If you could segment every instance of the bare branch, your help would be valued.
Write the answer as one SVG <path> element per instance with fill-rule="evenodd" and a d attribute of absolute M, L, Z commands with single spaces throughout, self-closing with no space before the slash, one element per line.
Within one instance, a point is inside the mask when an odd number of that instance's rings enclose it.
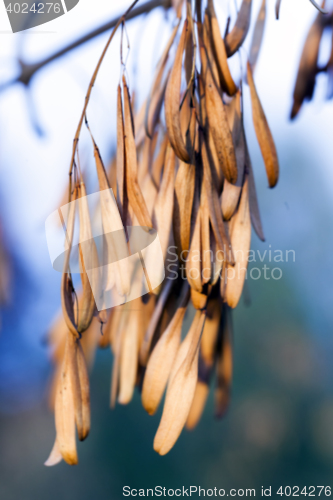
<path fill-rule="evenodd" d="M 105 24 L 78 39 L 70 44 L 38 62 L 29 64 L 22 61 L 20 61 L 21 71 L 20 75 L 12 81 L 4 84 L 0 88 L 2 90 L 15 83 L 19 82 L 28 86 L 32 78 L 40 69 L 87 42 L 115 27 L 121 18 L 123 16 L 118 16 Z M 150 1 L 134 9 L 126 16 L 126 20 L 133 19 L 143 14 L 146 14 L 158 7 L 162 7 L 168 10 L 171 6 L 171 0 L 150 0 Z"/>

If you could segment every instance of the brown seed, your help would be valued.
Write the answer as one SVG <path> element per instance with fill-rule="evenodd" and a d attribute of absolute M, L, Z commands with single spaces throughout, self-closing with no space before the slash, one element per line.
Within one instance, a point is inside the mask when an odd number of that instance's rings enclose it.
<path fill-rule="evenodd" d="M 187 418 L 186 425 L 187 430 L 193 430 L 197 425 L 201 417 L 208 397 L 209 391 L 209 386 L 205 383 L 200 380 L 198 380 L 189 414 Z"/>
<path fill-rule="evenodd" d="M 235 142 L 235 150 L 237 163 L 238 173 L 238 177 L 237 181 L 234 185 L 229 183 L 225 178 L 221 200 L 221 207 L 224 220 L 228 220 L 232 217 L 236 210 L 241 192 L 243 181 L 244 176 L 245 156 L 245 147 L 244 134 L 243 129 L 240 134 L 237 142 Z"/>
<path fill-rule="evenodd" d="M 278 21 L 279 17 L 280 10 L 281 4 L 281 0 L 276 0 L 275 9 L 276 18 Z"/>
<path fill-rule="evenodd" d="M 153 80 L 153 84 L 147 100 L 145 115 L 145 125 L 146 133 L 151 139 L 154 129 L 157 124 L 158 119 L 163 102 L 168 77 L 166 78 L 164 83 L 162 85 L 163 76 L 169 56 L 169 53 L 178 31 L 180 23 L 180 20 L 173 29 L 167 44 L 157 66 Z"/>
<path fill-rule="evenodd" d="M 240 8 L 238 13 L 235 25 L 225 38 L 225 45 L 228 58 L 231 57 L 242 45 L 247 35 L 250 26 L 251 14 L 252 0 L 243 0 Z"/>
<path fill-rule="evenodd" d="M 115 198 L 111 192 L 110 187 L 103 163 L 98 148 L 94 141 L 94 153 L 99 183 L 101 212 L 104 237 L 105 250 L 107 255 L 107 267 L 106 286 L 108 289 L 112 288 L 114 278 L 116 285 L 118 294 L 123 296 L 129 294 L 130 290 L 130 276 L 126 259 L 129 254 L 124 227 Z"/>
<path fill-rule="evenodd" d="M 249 193 L 249 199 L 250 213 L 252 226 L 261 241 L 265 241 L 265 238 L 263 230 L 256 191 L 255 183 L 254 174 L 250 157 L 247 145 L 246 146 L 246 164 L 248 171 Z"/>
<path fill-rule="evenodd" d="M 237 87 L 234 81 L 230 72 L 227 60 L 227 54 L 224 42 L 221 35 L 214 7 L 213 0 L 209 0 L 207 10 L 209 16 L 210 26 L 210 37 L 212 45 L 219 76 L 219 79 L 221 87 L 229 96 L 233 96 L 237 91 Z"/>
<path fill-rule="evenodd" d="M 124 98 L 124 120 L 125 142 L 126 168 L 126 182 L 128 199 L 138 220 L 139 224 L 144 227 L 152 227 L 152 223 L 138 181 L 137 174 L 138 176 L 137 167 L 137 158 L 132 121 L 130 98 L 129 92 L 126 81 L 125 76 L 123 76 Z"/>
<path fill-rule="evenodd" d="M 185 339 L 182 343 L 173 366 L 168 385 L 166 397 L 160 424 L 154 439 L 154 448 L 160 455 L 164 455 L 169 452 L 177 440 L 185 424 L 189 414 L 193 399 L 197 382 L 198 372 L 198 363 L 199 343 L 205 319 L 205 313 L 197 311 L 191 327 Z"/>
<path fill-rule="evenodd" d="M 64 227 L 65 233 L 65 243 L 66 253 L 61 283 L 61 301 L 63 314 L 67 327 L 74 335 L 78 337 L 77 324 L 74 313 L 74 288 L 70 272 L 70 256 L 72 249 L 74 231 L 75 217 L 77 206 L 77 190 L 75 188 L 73 198 L 69 206 L 67 221 L 67 227 Z M 62 214 L 59 210 L 60 219 L 63 220 Z"/>
<path fill-rule="evenodd" d="M 307 36 L 303 49 L 299 65 L 294 91 L 293 96 L 293 105 L 291 113 L 291 119 L 296 117 L 305 99 L 311 100 L 313 96 L 317 72 L 317 67 L 320 45 L 325 25 L 325 18 L 323 18 L 322 14 L 318 13 L 315 20 L 312 25 Z"/>
<path fill-rule="evenodd" d="M 170 237 L 170 233 L 172 230 L 172 224 L 174 201 L 175 171 L 175 166 L 176 160 L 174 150 L 169 146 L 167 147 L 163 175 L 161 185 L 156 199 L 153 216 L 153 223 L 158 233 L 164 261 L 166 258 Z"/>
<path fill-rule="evenodd" d="M 257 138 L 265 164 L 269 187 L 273 188 L 277 183 L 279 175 L 279 167 L 277 154 L 274 142 L 267 120 L 258 95 L 255 86 L 250 66 L 248 62 L 247 67 L 247 77 L 251 95 L 252 111 L 252 117 Z"/>
<path fill-rule="evenodd" d="M 205 140 L 202 140 L 201 150 L 204 176 L 204 186 L 206 193 L 211 223 L 217 245 L 220 251 L 224 253 L 224 257 L 231 265 L 235 262 L 231 251 L 226 251 L 230 246 L 230 241 L 228 233 L 223 222 L 221 208 L 215 183 L 213 181 L 212 174 L 210 167 Z"/>
<path fill-rule="evenodd" d="M 188 153 L 182 136 L 181 129 L 179 108 L 180 102 L 180 93 L 182 69 L 182 62 L 188 23 L 186 19 L 179 42 L 174 63 L 167 86 L 165 96 L 165 118 L 170 142 L 178 157 L 183 161 L 187 163 L 191 160 Z"/>
<path fill-rule="evenodd" d="M 253 34 L 250 50 L 249 63 L 253 73 L 254 73 L 262 43 L 265 25 L 266 17 L 266 0 L 262 0 L 261 8 L 260 8 L 254 29 Z"/>
<path fill-rule="evenodd" d="M 52 466 L 56 465 L 61 462 L 62 458 L 60 451 L 59 445 L 56 437 L 54 444 L 54 445 L 48 458 L 45 462 L 44 465 L 49 467 Z"/>
<path fill-rule="evenodd" d="M 216 417 L 220 418 L 224 416 L 229 405 L 233 367 L 232 348 L 232 340 L 233 336 L 232 333 L 231 312 L 226 304 L 223 306 L 221 329 L 221 337 L 217 362 L 217 386 L 215 394 L 215 413 Z"/>
<path fill-rule="evenodd" d="M 78 318 L 78 333 L 84 332 L 90 326 L 95 310 L 95 301 L 93 293 L 98 294 L 100 285 L 98 256 L 96 246 L 93 238 L 87 197 L 84 183 L 80 182 L 80 196 L 78 201 L 79 207 L 80 231 L 79 256 L 81 270 L 82 292 L 82 297 L 79 303 Z"/>
<path fill-rule="evenodd" d="M 117 197 L 118 206 L 120 214 L 122 218 L 123 224 L 126 224 L 127 209 L 127 205 L 125 185 L 125 158 L 124 135 L 124 123 L 123 118 L 122 99 L 121 88 L 120 83 L 117 88 L 117 143 L 116 166 Z M 103 189 L 107 189 L 106 187 Z"/>
<path fill-rule="evenodd" d="M 57 435 L 57 439 L 61 455 L 66 462 L 70 465 L 74 465 L 78 463 L 75 433 L 75 411 L 69 364 L 68 345 L 66 345 L 66 349 L 58 384 L 55 401 L 55 422 Z"/>
<path fill-rule="evenodd" d="M 237 180 L 237 166 L 233 142 L 223 102 L 220 94 L 215 84 L 210 70 L 208 68 L 207 73 L 205 91 L 206 89 L 206 104 L 208 125 L 211 130 L 217 154 L 224 175 L 233 185 Z"/>
<path fill-rule="evenodd" d="M 142 403 L 147 412 L 151 415 L 155 413 L 161 400 L 180 344 L 182 327 L 183 322 L 189 298 L 189 289 L 186 284 L 183 291 L 182 298 L 176 312 L 168 326 L 161 336 L 153 350 L 148 362 L 143 384 L 142 393 Z"/>
<path fill-rule="evenodd" d="M 231 220 L 230 225 L 231 244 L 233 249 L 236 263 L 232 269 L 228 265 L 226 280 L 225 299 L 230 307 L 235 308 L 239 301 L 242 291 L 247 271 L 248 258 L 249 254 L 251 238 L 251 225 L 249 205 L 248 178 L 246 175 L 243 187 L 239 206 L 237 211 Z"/>
<path fill-rule="evenodd" d="M 138 309 L 141 299 L 137 300 L 131 301 L 131 305 L 133 308 L 129 313 L 128 321 L 122 334 L 121 352 L 120 359 L 120 370 L 119 389 L 118 402 L 121 404 L 128 404 L 132 399 L 136 381 L 138 365 L 139 333 L 141 321 L 141 310 Z"/>

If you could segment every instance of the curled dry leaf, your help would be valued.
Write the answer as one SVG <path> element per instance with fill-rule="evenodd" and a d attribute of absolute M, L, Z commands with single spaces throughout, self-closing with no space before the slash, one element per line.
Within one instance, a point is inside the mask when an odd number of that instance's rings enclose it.
<path fill-rule="evenodd" d="M 273 188 L 277 183 L 279 175 L 279 164 L 276 149 L 272 135 L 263 109 L 258 95 L 256 89 L 253 78 L 251 69 L 248 62 L 247 69 L 247 77 L 251 95 L 252 111 L 252 117 L 257 138 L 265 164 L 269 187 Z"/>
<path fill-rule="evenodd" d="M 242 0 L 241 6 L 237 16 L 236 22 L 232 30 L 226 35 L 225 40 L 225 44 L 227 56 L 230 57 L 241 47 L 248 33 L 250 25 L 251 15 L 252 0 Z"/>

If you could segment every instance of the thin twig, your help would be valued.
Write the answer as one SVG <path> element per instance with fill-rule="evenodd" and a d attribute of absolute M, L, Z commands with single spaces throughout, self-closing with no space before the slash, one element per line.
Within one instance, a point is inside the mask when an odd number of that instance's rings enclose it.
<path fill-rule="evenodd" d="M 124 16 L 119 16 L 97 28 L 73 42 L 47 57 L 38 62 L 29 64 L 22 61 L 20 61 L 21 71 L 20 75 L 12 81 L 0 85 L 0 90 L 3 90 L 7 88 L 11 85 L 19 82 L 28 85 L 33 77 L 38 71 L 52 62 L 63 56 L 87 42 L 108 31 L 116 26 L 123 17 Z M 146 14 L 158 7 L 163 7 L 168 10 L 171 6 L 171 0 L 151 0 L 129 12 L 126 16 L 126 20 L 133 19 L 141 15 Z"/>

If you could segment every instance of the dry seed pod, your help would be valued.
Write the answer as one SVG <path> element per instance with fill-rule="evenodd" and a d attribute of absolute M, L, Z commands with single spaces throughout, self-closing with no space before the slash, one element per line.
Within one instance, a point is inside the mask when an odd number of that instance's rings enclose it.
<path fill-rule="evenodd" d="M 229 220 L 234 214 L 238 204 L 243 182 L 244 175 L 245 157 L 245 145 L 244 134 L 243 129 L 239 135 L 239 139 L 237 143 L 235 143 L 235 150 L 237 163 L 238 173 L 238 177 L 237 181 L 234 185 L 229 183 L 225 178 L 221 200 L 221 207 L 224 220 Z"/>
<path fill-rule="evenodd" d="M 166 282 L 158 299 L 155 309 L 151 318 L 140 349 L 140 362 L 142 366 L 146 366 L 150 349 L 154 334 L 160 321 L 163 312 L 172 289 L 173 281 L 169 279 L 166 279 Z"/>
<path fill-rule="evenodd" d="M 209 16 L 210 26 L 211 40 L 216 63 L 218 71 L 220 84 L 222 89 L 230 96 L 233 96 L 237 91 L 237 87 L 234 81 L 230 72 L 227 60 L 227 55 L 225 45 L 221 35 L 214 7 L 213 0 L 208 0 L 208 4 L 207 11 Z"/>
<path fill-rule="evenodd" d="M 256 191 L 254 175 L 251 161 L 247 145 L 246 146 L 246 164 L 248 171 L 249 195 L 249 199 L 250 213 L 252 226 L 261 241 L 265 241 L 265 238 L 262 226 L 261 218 L 259 208 Z"/>
<path fill-rule="evenodd" d="M 188 153 L 182 136 L 181 129 L 179 108 L 180 102 L 180 93 L 182 69 L 182 64 L 183 54 L 187 32 L 188 23 L 186 19 L 179 42 L 175 58 L 175 61 L 168 82 L 165 95 L 165 118 L 170 142 L 178 157 L 183 161 L 187 163 L 191 160 Z"/>
<path fill-rule="evenodd" d="M 153 182 L 156 189 L 159 189 L 161 181 L 161 174 L 164 163 L 166 152 L 167 147 L 169 143 L 168 137 L 165 133 L 162 141 L 160 145 L 159 151 L 155 159 L 152 164 L 151 175 L 152 182 Z"/>
<path fill-rule="evenodd" d="M 192 217 L 192 222 L 191 239 L 189 251 L 186 257 L 186 276 L 191 288 L 198 292 L 202 291 L 201 261 L 201 210 L 199 198 L 199 187 L 197 182 L 194 195 L 194 203 Z"/>
<path fill-rule="evenodd" d="M 191 431 L 198 424 L 204 409 L 209 392 L 209 384 L 215 360 L 215 356 L 217 345 L 217 341 L 221 318 L 221 307 L 218 299 L 208 300 L 206 321 L 203 330 L 200 345 L 199 370 L 199 377 L 196 388 L 194 397 L 189 415 L 186 424 L 186 428 Z"/>
<path fill-rule="evenodd" d="M 62 457 L 59 446 L 57 438 L 56 437 L 54 444 L 54 445 L 48 458 L 45 462 L 44 465 L 50 467 L 56 465 L 62 461 Z"/>
<path fill-rule="evenodd" d="M 128 303 L 123 305 L 119 306 L 114 317 L 114 322 L 112 330 L 112 340 L 110 345 L 111 349 L 114 359 L 112 369 L 110 404 L 111 408 L 115 408 L 117 398 L 119 389 L 120 368 L 121 354 L 121 349 L 124 331 L 127 323 L 128 323 L 129 309 Z"/>
<path fill-rule="evenodd" d="M 215 395 L 215 415 L 218 419 L 224 416 L 228 407 L 230 399 L 231 385 L 233 368 L 232 349 L 232 337 L 233 339 L 232 331 L 231 312 L 228 307 L 229 306 L 224 305 L 222 315 L 221 334 L 220 345 L 218 349 L 217 370 L 217 385 Z"/>
<path fill-rule="evenodd" d="M 140 309 L 132 309 L 129 313 L 129 318 L 122 335 L 120 366 L 120 372 L 119 389 L 118 402 L 121 404 L 128 404 L 132 399 L 135 386 L 138 366 L 139 336 L 139 332 L 141 324 L 141 314 L 140 303 L 141 299 L 137 299 L 131 302 L 131 305 Z"/>
<path fill-rule="evenodd" d="M 78 341 L 77 351 L 76 353 L 77 361 L 78 375 L 80 386 L 81 401 L 82 413 L 82 432 L 78 431 L 80 440 L 84 440 L 88 435 L 90 431 L 90 398 L 89 379 L 86 361 L 81 345 Z"/>
<path fill-rule="evenodd" d="M 214 286 L 218 281 L 220 277 L 221 272 L 224 261 L 224 253 L 222 253 L 218 247 L 214 234 L 211 228 L 210 229 L 210 237 L 211 255 L 213 256 L 212 263 L 212 272 L 211 285 Z"/>
<path fill-rule="evenodd" d="M 122 218 L 123 224 L 126 224 L 127 212 L 127 208 L 128 200 L 126 199 L 125 180 L 125 160 L 124 137 L 124 125 L 123 116 L 122 101 L 121 88 L 120 83 L 117 88 L 117 143 L 116 166 L 117 192 L 117 199 L 119 211 Z"/>
<path fill-rule="evenodd" d="M 153 350 L 148 362 L 143 384 L 142 393 L 142 402 L 143 406 L 150 415 L 155 413 L 163 395 L 171 370 L 174 361 L 180 344 L 182 327 L 183 322 L 189 298 L 189 287 L 185 284 L 182 298 L 175 314 L 168 326 L 161 336 Z"/>
<path fill-rule="evenodd" d="M 272 135 L 263 109 L 256 90 L 250 66 L 248 62 L 247 67 L 247 77 L 251 95 L 252 111 L 252 117 L 257 138 L 265 164 L 269 187 L 273 188 L 277 183 L 279 175 L 279 167 L 276 149 Z"/>
<path fill-rule="evenodd" d="M 95 301 L 93 292 L 98 293 L 100 284 L 99 281 L 99 267 L 97 249 L 92 234 L 89 210 L 86 192 L 84 183 L 80 182 L 80 196 L 78 201 L 79 207 L 80 231 L 79 256 L 80 261 L 82 288 L 83 291 L 78 310 L 78 332 L 81 333 L 88 329 L 94 316 L 95 307 Z M 86 272 L 89 271 L 89 279 Z"/>
<path fill-rule="evenodd" d="M 186 425 L 186 430 L 193 430 L 198 423 L 202 415 L 203 411 L 205 407 L 209 392 L 209 386 L 205 383 L 200 380 L 198 380 L 189 414 L 187 418 Z"/>
<path fill-rule="evenodd" d="M 72 281 L 69 265 L 72 247 L 75 221 L 75 215 L 77 203 L 76 199 L 77 195 L 77 189 L 75 189 L 73 199 L 70 204 L 68 215 L 66 233 L 66 251 L 67 249 L 61 283 L 61 302 L 63 315 L 67 326 L 73 335 L 78 336 L 77 327 L 77 322 L 74 313 L 74 287 Z"/>
<path fill-rule="evenodd" d="M 253 36 L 250 49 L 249 63 L 254 74 L 255 67 L 258 59 L 259 53 L 262 43 L 265 25 L 266 17 L 266 0 L 262 0 L 261 8 L 258 15 L 254 29 Z"/>
<path fill-rule="evenodd" d="M 315 81 L 317 73 L 317 65 L 320 45 L 325 25 L 323 17 L 320 13 L 318 13 L 315 20 L 310 29 L 304 45 L 300 61 L 294 90 L 293 97 L 293 106 L 291 112 L 291 119 L 296 117 L 305 99 L 311 100 L 313 95 L 315 85 Z"/>
<path fill-rule="evenodd" d="M 68 342 L 67 347 L 68 350 L 67 355 L 69 359 L 68 363 L 68 367 L 70 374 L 71 388 L 72 388 L 75 412 L 75 419 L 79 440 L 82 441 L 88 436 L 90 429 L 90 402 L 89 381 L 86 363 L 80 342 L 71 335 L 69 335 L 67 341 Z"/>
<path fill-rule="evenodd" d="M 212 268 L 210 246 L 210 221 L 206 190 L 202 188 L 201 201 L 201 221 L 200 225 L 201 237 L 201 252 L 202 268 L 201 272 L 202 278 L 202 284 L 204 285 L 210 282 L 211 278 Z"/>
<path fill-rule="evenodd" d="M 131 205 L 140 225 L 144 227 L 152 227 L 152 223 L 140 188 L 138 183 L 137 158 L 132 121 L 130 98 L 125 76 L 123 76 L 124 98 L 124 121 L 125 143 L 126 169 L 126 183 L 128 200 Z"/>
<path fill-rule="evenodd" d="M 232 138 L 223 102 L 220 94 L 215 84 L 210 70 L 207 68 L 206 81 L 206 104 L 208 125 L 211 130 L 217 154 L 224 175 L 233 185 L 237 180 L 237 166 Z"/>
<path fill-rule="evenodd" d="M 202 47 L 204 48 L 207 59 L 207 62 L 202 56 L 202 74 L 205 76 L 209 67 L 213 77 L 213 79 L 217 87 L 219 87 L 219 74 L 215 54 L 213 49 L 211 31 L 211 26 L 209 16 L 206 10 L 204 18 L 204 22 L 202 36 Z"/>
<path fill-rule="evenodd" d="M 197 291 L 193 288 L 191 288 L 191 300 L 193 305 L 196 310 L 200 311 L 204 309 L 205 309 L 207 302 L 208 296 L 208 292 L 204 291 L 202 293 Z"/>
<path fill-rule="evenodd" d="M 225 253 L 225 249 L 230 247 L 230 241 L 229 236 L 223 222 L 220 204 L 215 184 L 213 182 L 205 140 L 202 140 L 201 150 L 204 176 L 204 188 L 206 191 L 206 195 L 210 217 L 211 224 L 218 247 L 225 254 L 225 258 L 231 265 L 235 262 L 231 251 Z"/>
<path fill-rule="evenodd" d="M 154 448 L 160 455 L 164 455 L 169 452 L 177 440 L 186 422 L 192 403 L 196 386 L 198 374 L 198 364 L 199 342 L 205 319 L 205 312 L 198 311 L 186 338 L 183 342 L 180 348 L 171 373 L 161 420 L 160 424 L 154 439 Z"/>
<path fill-rule="evenodd" d="M 239 11 L 237 17 L 235 25 L 231 31 L 227 34 L 224 41 L 228 58 L 231 57 L 240 47 L 243 43 L 247 35 L 250 26 L 251 14 L 252 0 L 243 0 Z"/>
<path fill-rule="evenodd" d="M 226 280 L 225 299 L 230 307 L 235 308 L 239 301 L 242 291 L 247 271 L 248 258 L 249 254 L 251 238 L 251 225 L 249 205 L 249 199 L 248 176 L 246 176 L 243 187 L 239 206 L 237 211 L 231 220 L 230 225 L 231 244 L 234 252 L 236 262 L 234 268 L 230 268 L 229 265 L 226 275 Z"/>
<path fill-rule="evenodd" d="M 66 349 L 57 389 L 55 401 L 55 422 L 57 435 L 57 439 L 60 451 L 63 458 L 69 465 L 74 465 L 78 463 L 76 446 L 75 425 L 75 412 L 73 394 L 69 366 L 68 345 L 66 345 Z"/>
<path fill-rule="evenodd" d="M 191 219 L 195 182 L 195 165 L 180 162 L 175 182 L 174 199 L 173 226 L 173 230 L 178 253 L 189 251 L 190 241 Z"/>
<path fill-rule="evenodd" d="M 218 299 L 210 299 L 207 306 L 207 315 L 206 320 L 201 339 L 201 354 L 202 358 L 207 366 L 209 367 L 213 366 L 216 347 L 217 339 L 221 317 L 221 307 Z"/>
<path fill-rule="evenodd" d="M 276 18 L 278 21 L 279 17 L 281 4 L 281 0 L 276 0 L 275 9 Z"/>
<path fill-rule="evenodd" d="M 102 160 L 96 143 L 94 141 L 94 153 L 99 184 L 100 192 L 100 198 L 102 222 L 105 239 L 108 266 L 107 271 L 108 272 L 107 281 L 108 288 L 111 288 L 114 276 L 119 295 L 127 295 L 130 291 L 130 277 L 126 260 L 129 254 L 127 244 L 125 232 L 122 220 L 114 197 L 110 190 L 110 186 L 108 180 Z M 116 232 L 114 237 L 113 232 Z"/>
<path fill-rule="evenodd" d="M 170 232 L 172 229 L 172 224 L 174 201 L 175 171 L 175 166 L 176 160 L 174 151 L 169 145 L 167 148 L 163 176 L 159 192 L 155 203 L 153 219 L 155 223 L 155 227 L 158 232 L 164 261 L 166 258 L 170 236 Z"/>
<path fill-rule="evenodd" d="M 171 35 L 160 59 L 153 79 L 153 84 L 147 101 L 145 117 L 145 127 L 147 136 L 151 138 L 157 122 L 159 112 L 162 106 L 168 77 L 165 80 L 164 84 L 162 86 L 162 81 L 166 66 L 169 57 L 169 53 L 178 31 L 180 23 L 180 19 L 177 24 L 173 29 Z"/>

